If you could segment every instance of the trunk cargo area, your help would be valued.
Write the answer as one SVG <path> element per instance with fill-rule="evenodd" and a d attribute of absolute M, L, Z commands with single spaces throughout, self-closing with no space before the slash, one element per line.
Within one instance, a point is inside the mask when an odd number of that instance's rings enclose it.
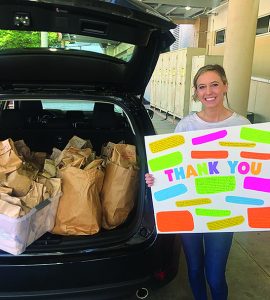
<path fill-rule="evenodd" d="M 97 157 L 100 157 L 102 147 L 109 142 L 116 143 L 120 142 L 136 146 L 136 157 L 140 157 L 139 151 L 143 151 L 143 144 L 136 145 L 138 142 L 134 129 L 129 118 L 125 112 L 120 106 L 111 104 L 104 97 L 103 101 L 98 102 L 90 101 L 76 102 L 75 100 L 63 102 L 51 100 L 49 101 L 6 101 L 2 106 L 0 118 L 0 140 L 12 139 L 14 141 L 23 140 L 30 150 L 36 152 L 46 152 L 50 156 L 55 148 L 62 151 L 71 139 L 75 136 L 85 140 L 90 140 Z M 32 253 L 53 252 L 56 250 L 66 250 L 71 249 L 73 251 L 106 246 L 119 243 L 135 233 L 141 209 L 141 204 L 139 200 L 142 196 L 142 190 L 138 188 L 135 198 L 135 203 L 126 220 L 120 225 L 115 228 L 108 230 L 103 228 L 97 233 L 89 235 L 68 235 L 55 234 L 47 232 L 26 249 L 26 253 Z M 139 170 L 137 175 L 141 177 L 141 167 L 139 162 L 138 166 Z"/>

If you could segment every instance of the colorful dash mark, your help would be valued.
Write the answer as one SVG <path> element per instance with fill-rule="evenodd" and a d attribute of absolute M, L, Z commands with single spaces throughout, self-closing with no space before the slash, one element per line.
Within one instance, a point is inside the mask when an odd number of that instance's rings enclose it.
<path fill-rule="evenodd" d="M 160 156 L 160 157 L 149 160 L 149 164 L 151 171 L 159 171 L 164 169 L 168 169 L 175 166 L 180 164 L 183 160 L 182 153 L 178 151 L 166 155 Z"/>
<path fill-rule="evenodd" d="M 266 153 L 250 152 L 243 151 L 239 153 L 242 158 L 254 159 L 263 160 L 270 160 L 270 153 Z"/>
<path fill-rule="evenodd" d="M 186 200 L 176 201 L 176 206 L 179 207 L 195 206 L 198 205 L 211 204 L 212 202 L 210 198 L 195 198 L 197 199 Z"/>
<path fill-rule="evenodd" d="M 263 207 L 261 208 L 248 208 L 248 212 L 247 210 L 248 216 L 248 223 L 251 228 L 270 228 L 270 207 Z"/>
<path fill-rule="evenodd" d="M 155 153 L 179 146 L 185 143 L 185 140 L 183 136 L 181 135 L 176 135 L 172 136 L 165 138 L 149 143 L 149 147 L 152 153 Z"/>
<path fill-rule="evenodd" d="M 228 218 L 221 220 L 209 222 L 207 224 L 208 229 L 211 230 L 220 230 L 228 228 L 242 224 L 244 221 L 245 220 L 243 216 L 235 216 L 237 217 Z"/>
<path fill-rule="evenodd" d="M 212 194 L 225 192 L 234 191 L 236 187 L 236 180 L 234 176 L 208 176 L 210 177 L 195 178 L 195 182 L 196 192 L 199 194 Z"/>
<path fill-rule="evenodd" d="M 245 205 L 258 205 L 256 206 L 262 205 L 264 204 L 264 200 L 255 198 L 244 197 L 234 196 L 226 196 L 225 199 L 226 202 L 231 203 Z"/>
<path fill-rule="evenodd" d="M 188 231 L 192 231 L 194 228 L 194 222 L 192 214 L 188 211 L 165 211 L 163 212 L 158 212 L 156 215 L 157 229 L 158 227 L 159 232 L 171 232 Z"/>
<path fill-rule="evenodd" d="M 252 148 L 256 146 L 256 144 L 254 143 L 238 142 L 219 142 L 220 147 L 221 146 L 230 147 L 247 147 Z"/>
<path fill-rule="evenodd" d="M 183 184 L 176 184 L 178 185 L 171 186 L 171 187 L 160 190 L 154 193 L 154 196 L 157 201 L 162 201 L 178 196 L 187 192 L 187 187 Z"/>
<path fill-rule="evenodd" d="M 228 157 L 228 151 L 191 151 L 191 158 L 196 159 L 224 159 Z"/>
<path fill-rule="evenodd" d="M 208 134 L 197 137 L 192 139 L 192 143 L 193 145 L 197 145 L 206 143 L 223 138 L 227 135 L 227 131 L 225 130 L 222 130 Z"/>
<path fill-rule="evenodd" d="M 196 215 L 201 216 L 218 217 L 224 217 L 232 215 L 230 210 L 212 209 L 208 209 L 196 208 L 195 211 Z"/>
<path fill-rule="evenodd" d="M 254 142 L 258 142 L 266 144 L 270 144 L 270 131 L 267 131 L 253 128 L 243 127 L 240 132 L 240 138 L 246 140 L 252 141 Z"/>
<path fill-rule="evenodd" d="M 266 178 L 254 177 L 245 177 L 243 187 L 246 189 L 258 191 L 269 193 L 270 193 L 270 179 Z"/>

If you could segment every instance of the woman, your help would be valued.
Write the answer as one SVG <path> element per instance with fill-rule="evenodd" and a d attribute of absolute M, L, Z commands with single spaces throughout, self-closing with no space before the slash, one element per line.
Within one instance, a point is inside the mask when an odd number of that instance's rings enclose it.
<path fill-rule="evenodd" d="M 209 286 L 213 300 L 222 300 L 227 299 L 228 291 L 225 274 L 227 261 L 232 242 L 233 233 L 229 232 L 221 232 L 217 233 L 185 233 L 181 234 L 182 243 L 187 262 L 189 279 L 190 284 L 195 300 L 207 300 L 207 295 L 206 280 Z M 194 90 L 194 99 L 198 99 L 203 104 L 203 109 L 197 113 L 192 113 L 182 119 L 176 127 L 175 132 L 178 132 L 216 128 L 250 124 L 250 122 L 244 117 L 224 106 L 224 98 L 227 98 L 228 83 L 224 69 L 219 65 L 206 65 L 198 70 L 193 80 Z M 154 184 L 154 177 L 150 174 L 145 175 L 146 184 L 150 187 Z"/>

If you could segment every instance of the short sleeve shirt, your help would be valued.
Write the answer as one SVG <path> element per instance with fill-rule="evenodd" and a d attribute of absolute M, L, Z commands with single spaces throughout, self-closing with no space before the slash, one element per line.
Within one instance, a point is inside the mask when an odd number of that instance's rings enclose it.
<path fill-rule="evenodd" d="M 234 112 L 230 117 L 222 121 L 216 122 L 207 122 L 201 119 L 197 114 L 197 113 L 193 112 L 185 117 L 181 120 L 180 120 L 175 129 L 174 133 L 181 132 L 200 130 L 227 127 L 234 126 L 247 125 L 251 124 L 249 120 L 246 118 Z"/>

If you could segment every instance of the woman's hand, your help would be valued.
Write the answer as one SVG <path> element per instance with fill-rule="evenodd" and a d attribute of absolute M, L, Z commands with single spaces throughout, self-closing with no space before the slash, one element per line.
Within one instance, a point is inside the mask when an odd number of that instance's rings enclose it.
<path fill-rule="evenodd" d="M 146 173 L 145 176 L 145 180 L 148 187 L 152 187 L 154 184 L 154 178 L 152 174 Z"/>

